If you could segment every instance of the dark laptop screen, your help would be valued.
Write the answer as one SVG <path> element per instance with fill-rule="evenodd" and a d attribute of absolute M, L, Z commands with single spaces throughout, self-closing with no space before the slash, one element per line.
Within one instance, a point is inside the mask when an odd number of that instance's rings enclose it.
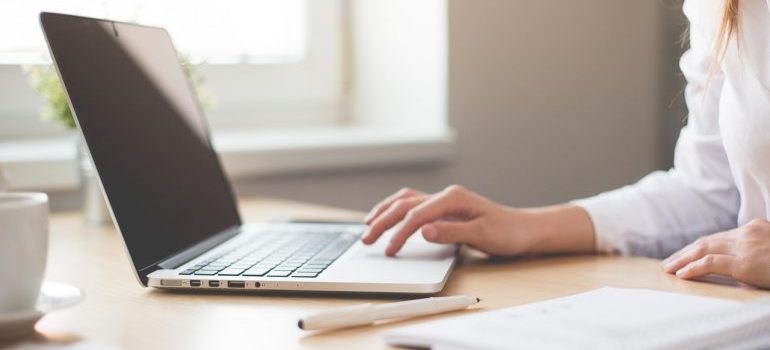
<path fill-rule="evenodd" d="M 41 20 L 48 42 L 116 219 L 136 269 L 142 270 L 225 229 L 239 225 L 240 220 L 230 186 L 224 175 L 217 156 L 210 145 L 206 122 L 197 104 L 167 32 L 163 29 L 63 15 L 42 13 Z"/>

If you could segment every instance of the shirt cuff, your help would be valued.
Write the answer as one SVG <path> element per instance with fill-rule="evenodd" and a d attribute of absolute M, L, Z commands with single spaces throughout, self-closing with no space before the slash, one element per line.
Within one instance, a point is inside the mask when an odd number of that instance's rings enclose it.
<path fill-rule="evenodd" d="M 624 213 L 616 213 L 617 206 L 612 199 L 610 193 L 606 193 L 595 196 L 569 202 L 584 209 L 587 213 L 593 225 L 595 237 L 595 248 L 597 252 L 613 254 L 624 254 L 623 247 L 622 223 L 620 221 Z"/>

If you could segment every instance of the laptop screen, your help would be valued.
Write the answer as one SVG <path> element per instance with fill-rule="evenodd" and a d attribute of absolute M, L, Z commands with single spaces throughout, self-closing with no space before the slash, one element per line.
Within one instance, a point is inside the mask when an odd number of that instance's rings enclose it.
<path fill-rule="evenodd" d="M 137 271 L 147 268 L 222 231 L 241 224 L 230 186 L 210 142 L 206 123 L 167 32 L 160 28 L 150 27 L 63 15 L 42 13 L 41 20 L 48 43 L 95 164 L 115 218 Z"/>

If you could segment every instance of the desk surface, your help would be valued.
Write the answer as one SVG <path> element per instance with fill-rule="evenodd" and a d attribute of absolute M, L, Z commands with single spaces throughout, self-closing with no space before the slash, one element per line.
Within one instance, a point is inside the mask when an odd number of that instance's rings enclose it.
<path fill-rule="evenodd" d="M 25 345 L 39 345 L 126 349 L 185 348 L 210 348 L 241 345 L 251 348 L 318 348 L 329 349 L 352 348 L 385 348 L 381 333 L 390 328 L 438 318 L 526 303 L 582 292 L 603 286 L 646 288 L 736 299 L 746 299 L 770 294 L 766 291 L 696 282 L 680 281 L 662 272 L 657 260 L 624 257 L 588 256 L 525 258 L 494 262 L 467 251 L 441 294 L 467 294 L 481 297 L 484 301 L 474 309 L 419 319 L 322 333 L 301 332 L 296 326 L 297 318 L 307 313 L 355 303 L 394 301 L 394 297 L 290 294 L 223 294 L 173 293 L 141 287 L 134 278 L 118 235 L 112 227 L 101 228 L 85 226 L 77 213 L 54 214 L 51 221 L 51 240 L 47 279 L 76 285 L 85 290 L 87 299 L 75 307 L 48 315 L 37 325 L 38 337 Z M 360 213 L 277 200 L 253 200 L 242 201 L 241 212 L 246 222 L 294 216 L 334 219 L 361 218 Z"/>

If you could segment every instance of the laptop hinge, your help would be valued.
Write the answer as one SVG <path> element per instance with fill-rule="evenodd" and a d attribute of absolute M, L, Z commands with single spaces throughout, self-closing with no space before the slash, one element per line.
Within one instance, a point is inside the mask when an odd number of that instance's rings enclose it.
<path fill-rule="evenodd" d="M 157 264 L 156 266 L 163 269 L 174 269 L 191 260 L 222 243 L 235 236 L 242 231 L 240 226 L 236 226 L 225 230 L 210 237 L 189 248 L 175 254 Z"/>

